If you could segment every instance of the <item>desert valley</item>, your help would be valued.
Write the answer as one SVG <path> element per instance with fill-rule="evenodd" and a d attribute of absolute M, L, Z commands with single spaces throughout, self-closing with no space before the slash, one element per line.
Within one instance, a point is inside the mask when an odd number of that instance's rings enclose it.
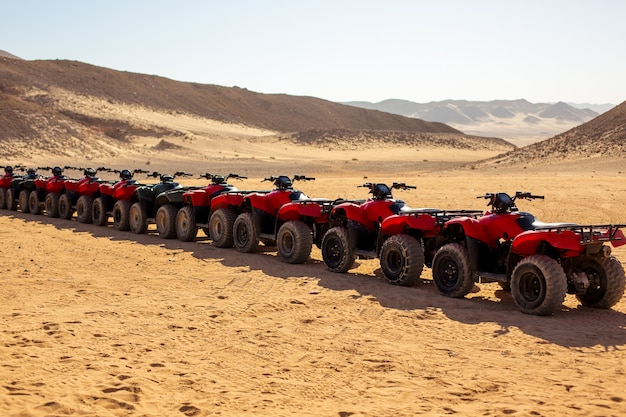
<path fill-rule="evenodd" d="M 359 259 L 347 273 L 329 272 L 316 246 L 305 264 L 282 263 L 274 247 L 261 245 L 254 254 L 216 247 L 204 236 L 193 242 L 160 239 L 153 224 L 145 235 L 16 211 L 0 210 L 2 277 L 0 281 L 0 414 L 13 417 L 74 416 L 436 416 L 453 414 L 479 416 L 626 416 L 626 298 L 609 309 L 586 308 L 571 294 L 555 314 L 545 317 L 520 313 L 511 295 L 496 283 L 478 283 L 464 299 L 440 296 L 426 267 L 417 285 L 405 287 L 388 284 L 377 259 Z M 198 173 L 237 173 L 248 178 L 232 182 L 240 189 L 267 188 L 267 176 L 304 174 L 316 180 L 293 184 L 311 197 L 366 199 L 365 182 L 404 182 L 417 188 L 393 192 L 411 207 L 486 210 L 485 193 L 526 191 L 545 196 L 545 200 L 519 201 L 517 206 L 546 222 L 568 221 L 583 224 L 626 224 L 626 102 L 590 120 L 550 138 L 519 147 L 504 139 L 468 135 L 448 125 L 306 97 L 262 94 L 238 88 L 178 82 L 155 76 L 120 72 L 71 61 L 28 61 L 0 56 L 0 164 L 39 167 L 61 165 L 194 173 L 194 178 L 179 178 L 183 184 L 205 186 Z M 612 250 L 617 259 L 626 263 L 626 245 Z M 141 173 L 135 176 L 140 182 L 152 182 Z M 107 179 L 116 179 L 116 174 L 101 173 Z"/>

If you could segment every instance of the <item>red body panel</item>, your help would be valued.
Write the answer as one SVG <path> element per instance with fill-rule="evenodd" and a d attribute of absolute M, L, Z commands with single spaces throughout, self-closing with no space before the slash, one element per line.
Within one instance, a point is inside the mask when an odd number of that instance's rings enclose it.
<path fill-rule="evenodd" d="M 39 178 L 34 181 L 37 188 L 45 190 L 46 193 L 61 193 L 65 186 L 65 182 L 68 179 L 64 176 L 53 176 L 48 178 Z"/>
<path fill-rule="evenodd" d="M 436 223 L 436 219 L 432 214 L 422 213 L 424 214 L 400 215 L 393 215 L 387 218 L 382 222 L 381 227 L 382 233 L 387 236 L 395 235 L 404 233 L 406 229 L 420 230 L 424 232 L 424 237 L 433 237 L 438 235 L 442 225 Z"/>
<path fill-rule="evenodd" d="M 11 181 L 16 177 L 8 175 L 5 174 L 4 176 L 0 177 L 0 188 L 10 188 L 11 184 Z"/>
<path fill-rule="evenodd" d="M 526 231 L 517 236 L 513 241 L 511 248 L 511 252 L 526 257 L 537 253 L 537 247 L 543 242 L 547 242 L 552 246 L 562 251 L 561 257 L 565 258 L 579 256 L 585 249 L 584 245 L 581 245 L 580 239 L 580 235 L 570 230 L 564 230 L 559 232 L 549 231 Z"/>
<path fill-rule="evenodd" d="M 509 240 L 514 238 L 525 231 L 519 225 L 516 221 L 519 217 L 519 213 L 487 213 L 478 219 L 467 217 L 462 217 L 453 219 L 446 223 L 446 227 L 456 224 L 462 225 L 466 236 L 476 239 L 483 242 L 493 248 L 497 250 L 499 239 Z"/>
<path fill-rule="evenodd" d="M 369 199 L 362 204 L 348 203 L 343 203 L 336 206 L 332 211 L 337 212 L 339 209 L 345 211 L 347 218 L 353 221 L 356 221 L 372 231 L 376 231 L 377 224 L 381 223 L 384 219 L 392 215 L 391 206 L 396 203 L 391 200 L 379 200 Z"/>
<path fill-rule="evenodd" d="M 130 200 L 135 190 L 140 185 L 134 180 L 123 180 L 118 182 L 113 185 L 109 184 L 101 184 L 99 188 L 102 195 L 108 195 L 112 197 L 116 200 Z"/>
<path fill-rule="evenodd" d="M 318 222 L 326 221 L 327 215 L 322 213 L 322 205 L 315 202 L 289 202 L 281 207 L 278 212 L 278 218 L 282 221 L 286 222 L 287 221 L 298 220 L 304 217 L 314 218 Z"/>
<path fill-rule="evenodd" d="M 252 193 L 245 196 L 244 200 L 244 204 L 249 204 L 250 207 L 254 207 L 255 209 L 259 209 L 275 217 L 276 217 L 280 208 L 284 205 L 293 201 L 291 196 L 297 192 L 299 196 L 304 195 L 294 190 L 274 190 L 268 193 Z"/>
<path fill-rule="evenodd" d="M 234 193 L 225 193 L 217 196 L 212 199 L 210 203 L 212 212 L 221 208 L 240 207 L 243 203 L 244 196 L 242 194 Z"/>

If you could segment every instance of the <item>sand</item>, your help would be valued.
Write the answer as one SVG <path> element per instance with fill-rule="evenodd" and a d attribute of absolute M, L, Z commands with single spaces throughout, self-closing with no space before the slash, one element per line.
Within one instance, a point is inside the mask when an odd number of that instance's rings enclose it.
<path fill-rule="evenodd" d="M 283 264 L 271 248 L 250 254 L 213 247 L 206 238 L 190 243 L 159 239 L 152 225 L 147 235 L 2 210 L 0 216 L 2 246 L 0 290 L 0 416 L 210 416 L 214 415 L 305 416 L 412 416 L 417 415 L 626 416 L 626 299 L 610 310 L 585 309 L 569 294 L 561 310 L 549 318 L 519 313 L 510 296 L 496 284 L 478 284 L 464 300 L 439 296 L 426 268 L 421 282 L 410 288 L 391 286 L 384 280 L 377 260 L 360 260 L 347 275 L 328 272 L 316 248 L 306 265 Z M 519 174 L 488 171 L 385 172 L 384 167 L 371 162 L 367 181 L 406 181 L 419 189 L 395 193 L 413 207 L 484 208 L 485 201 L 474 197 L 485 192 L 524 190 L 546 195 L 546 201 L 520 202 L 519 206 L 546 221 L 626 222 L 624 174 L 569 171 Z M 304 172 L 318 179 L 295 186 L 315 197 L 365 198 L 364 174 L 344 169 L 343 174 Z M 242 188 L 259 187 L 261 175 L 236 184 Z M 626 249 L 613 251 L 620 260 L 626 260 Z"/>

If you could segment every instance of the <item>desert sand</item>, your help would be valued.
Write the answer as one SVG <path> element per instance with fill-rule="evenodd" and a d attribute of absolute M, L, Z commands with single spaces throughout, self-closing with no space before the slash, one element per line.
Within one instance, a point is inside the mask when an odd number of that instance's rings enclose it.
<path fill-rule="evenodd" d="M 465 300 L 439 296 L 426 269 L 421 283 L 409 288 L 388 285 L 376 260 L 360 260 L 346 275 L 328 272 L 316 247 L 307 263 L 298 266 L 281 263 L 272 247 L 250 254 L 214 247 L 206 237 L 191 243 L 160 239 L 152 225 L 146 236 L 70 221 L 1 210 L 0 215 L 1 254 L 0 305 L 0 415 L 18 417 L 69 416 L 434 416 L 455 414 L 473 416 L 626 416 L 626 299 L 608 311 L 584 308 L 569 294 L 561 310 L 551 317 L 530 316 L 518 312 L 509 294 L 495 284 L 478 284 Z M 188 151 L 134 153 L 129 158 L 52 160 L 50 155 L 23 162 L 33 164 L 84 164 L 164 170 L 237 172 L 250 178 L 235 184 L 241 189 L 268 188 L 259 181 L 270 174 L 307 174 L 317 180 L 294 185 L 312 197 L 366 198 L 362 183 L 403 181 L 418 188 L 394 193 L 413 207 L 485 209 L 485 201 L 475 197 L 488 192 L 524 190 L 547 196 L 545 201 L 520 201 L 518 206 L 545 221 L 573 221 L 581 223 L 626 223 L 626 188 L 620 163 L 607 164 L 451 169 L 459 165 L 494 155 L 498 152 L 443 149 L 369 148 L 324 149 L 284 144 L 271 137 L 264 142 L 265 132 L 243 132 L 235 140 L 227 128 L 215 128 L 232 139 L 217 137 L 214 143 L 195 141 L 224 153 L 212 159 L 193 159 Z M 626 249 L 618 248 L 613 253 L 626 263 Z M 136 147 L 150 149 L 149 139 L 137 140 Z"/>

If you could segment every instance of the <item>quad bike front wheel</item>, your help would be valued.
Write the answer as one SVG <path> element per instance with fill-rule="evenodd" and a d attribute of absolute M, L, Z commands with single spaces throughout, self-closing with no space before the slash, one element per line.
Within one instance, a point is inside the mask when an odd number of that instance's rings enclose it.
<path fill-rule="evenodd" d="M 59 218 L 59 205 L 60 195 L 57 193 L 47 193 L 45 200 L 45 208 L 47 216 L 53 218 Z"/>
<path fill-rule="evenodd" d="M 22 213 L 28 213 L 30 212 L 29 207 L 29 201 L 30 191 L 26 190 L 22 190 L 19 195 L 19 206 Z"/>
<path fill-rule="evenodd" d="M 567 279 L 562 267 L 556 260 L 544 255 L 533 255 L 521 260 L 514 269 L 511 278 L 511 294 L 517 306 L 524 313 L 543 316 L 552 314 L 559 309 L 565 298 L 567 290 Z"/>
<path fill-rule="evenodd" d="M 6 203 L 6 199 L 7 189 L 5 188 L 0 188 L 0 209 L 4 209 L 7 207 Z"/>
<path fill-rule="evenodd" d="M 28 205 L 30 213 L 35 215 L 39 215 L 42 211 L 41 202 L 39 198 L 38 194 L 36 191 L 32 191 L 29 195 L 28 201 Z"/>
<path fill-rule="evenodd" d="M 448 297 L 461 298 L 470 293 L 474 285 L 472 274 L 469 263 L 469 255 L 467 250 L 463 245 L 456 243 L 443 245 L 436 253 L 433 260 L 432 273 L 434 282 L 440 294 Z"/>
<path fill-rule="evenodd" d="M 576 265 L 576 269 L 586 274 L 590 284 L 585 293 L 577 295 L 578 300 L 585 306 L 595 308 L 606 309 L 610 308 L 619 302 L 623 295 L 626 284 L 626 280 L 624 270 L 621 264 L 614 256 L 607 258 L 595 259 L 589 258 L 584 260 Z"/>
<path fill-rule="evenodd" d="M 58 213 L 59 217 L 65 219 L 70 220 L 73 214 L 73 212 L 70 199 L 67 193 L 64 194 L 59 197 L 58 208 Z"/>
<path fill-rule="evenodd" d="M 340 273 L 346 273 L 352 266 L 356 258 L 354 251 L 354 247 L 351 243 L 349 237 L 348 229 L 344 227 L 338 226 L 332 228 L 327 231 L 322 240 L 322 245 L 321 249 L 323 260 L 330 271 Z"/>
<path fill-rule="evenodd" d="M 11 211 L 16 211 L 17 209 L 17 203 L 14 192 L 11 188 L 10 188 L 6 190 L 6 208 Z"/>
<path fill-rule="evenodd" d="M 276 241 L 278 253 L 281 259 L 287 263 L 294 264 L 300 264 L 306 262 L 310 255 L 313 243 L 313 237 L 310 229 L 303 221 L 290 221 L 283 224 L 280 228 L 278 232 Z"/>
<path fill-rule="evenodd" d="M 258 247 L 259 242 L 253 218 L 251 213 L 241 213 L 234 222 L 233 230 L 234 246 L 241 252 L 247 253 L 252 252 Z"/>
<path fill-rule="evenodd" d="M 93 202 L 92 211 L 92 220 L 93 224 L 100 226 L 107 226 L 108 222 L 108 215 L 106 212 L 106 208 L 103 201 L 101 197 L 97 197 Z"/>
<path fill-rule="evenodd" d="M 233 232 L 234 224 L 237 217 L 236 213 L 229 209 L 225 208 L 222 208 L 215 211 L 211 216 L 209 220 L 209 234 L 212 240 L 214 246 L 221 248 L 230 248 L 234 246 Z"/>
<path fill-rule="evenodd" d="M 114 227 L 120 231 L 126 231 L 130 230 L 130 222 L 129 215 L 131 203 L 127 200 L 118 200 L 114 205 L 112 214 Z"/>
<path fill-rule="evenodd" d="M 83 195 L 78 198 L 76 206 L 77 220 L 82 223 L 92 223 L 94 218 L 92 214 L 94 205 L 94 200 L 92 196 Z"/>
<path fill-rule="evenodd" d="M 177 232 L 176 223 L 178 210 L 174 205 L 170 204 L 166 204 L 158 208 L 155 216 L 155 220 L 157 231 L 160 237 L 164 239 L 172 239 L 177 236 Z"/>
<path fill-rule="evenodd" d="M 381 250 L 380 259 L 381 270 L 389 282 L 392 284 L 404 286 L 412 286 L 417 282 L 421 275 L 424 265 L 424 254 L 419 241 L 412 237 L 407 235 L 402 234 L 389 237 L 384 243 Z"/>
<path fill-rule="evenodd" d="M 136 202 L 130 207 L 129 212 L 129 227 L 132 232 L 137 234 L 141 234 L 146 233 L 148 227 L 147 214 L 140 203 Z"/>

